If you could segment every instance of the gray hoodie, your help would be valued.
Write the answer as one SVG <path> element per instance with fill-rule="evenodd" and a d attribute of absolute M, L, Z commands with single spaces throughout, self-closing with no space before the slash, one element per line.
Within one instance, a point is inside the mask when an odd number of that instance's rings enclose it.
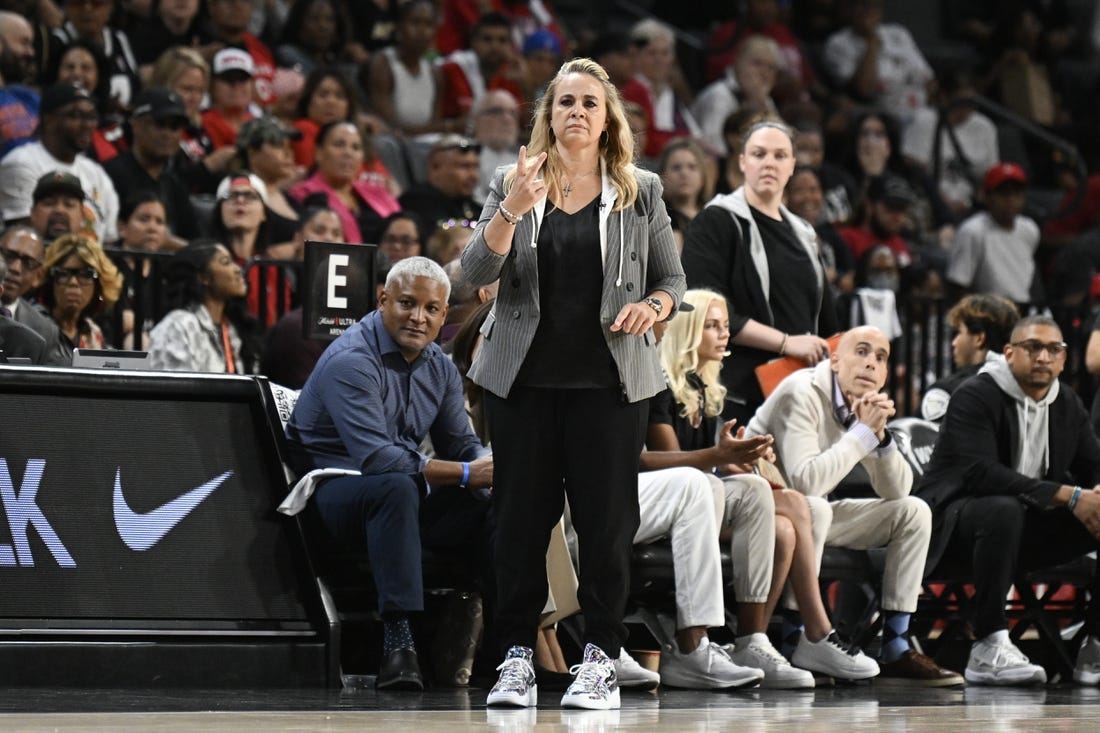
<path fill-rule="evenodd" d="M 1022 475 L 1038 479 L 1045 475 L 1049 462 L 1049 406 L 1058 396 L 1060 389 L 1059 379 L 1054 381 L 1044 397 L 1037 401 L 1026 395 L 1021 388 L 1003 356 L 987 360 L 980 373 L 989 373 L 1001 390 L 1016 402 L 1019 442 L 1013 449 L 1014 469 Z"/>

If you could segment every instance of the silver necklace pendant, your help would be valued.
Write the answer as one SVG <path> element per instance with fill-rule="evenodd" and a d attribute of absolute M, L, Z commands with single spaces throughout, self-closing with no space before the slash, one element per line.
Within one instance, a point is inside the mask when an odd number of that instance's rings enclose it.
<path fill-rule="evenodd" d="M 573 189 L 572 184 L 568 183 L 562 188 L 563 197 L 567 198 Z"/>

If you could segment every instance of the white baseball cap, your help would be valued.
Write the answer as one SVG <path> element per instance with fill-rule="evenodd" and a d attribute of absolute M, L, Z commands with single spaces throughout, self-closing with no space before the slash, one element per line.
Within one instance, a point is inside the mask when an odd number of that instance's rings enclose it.
<path fill-rule="evenodd" d="M 255 77 L 255 67 L 253 59 L 248 52 L 235 48 L 224 48 L 214 56 L 212 72 L 215 77 L 234 71 L 243 72 L 250 77 Z"/>
<path fill-rule="evenodd" d="M 216 196 L 219 202 L 228 199 L 232 192 L 239 189 L 250 189 L 257 193 L 266 206 L 268 202 L 267 187 L 255 173 L 243 172 L 225 177 L 220 183 L 216 192 Z"/>

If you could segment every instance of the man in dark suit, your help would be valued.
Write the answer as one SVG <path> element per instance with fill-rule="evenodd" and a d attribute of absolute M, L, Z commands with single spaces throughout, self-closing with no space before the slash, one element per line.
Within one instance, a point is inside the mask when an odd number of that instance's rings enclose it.
<path fill-rule="evenodd" d="M 10 313 L 9 318 L 36 333 L 45 341 L 45 363 L 51 365 L 68 366 L 70 361 L 61 345 L 57 326 L 21 297 L 37 288 L 41 282 L 44 247 L 41 239 L 31 227 L 17 226 L 6 231 L 0 239 L 0 252 L 6 273 L 0 280 L 0 305 Z"/>
<path fill-rule="evenodd" d="M 42 337 L 29 328 L 11 319 L 10 312 L 6 307 L 0 305 L 0 364 L 13 357 L 30 359 L 32 364 L 40 365 L 45 363 L 46 344 Z M 4 259 L 0 257 L 0 297 L 4 289 L 4 280 L 7 274 L 7 266 Z"/>
<path fill-rule="evenodd" d="M 1044 668 L 1034 664 L 1010 641 L 1004 601 L 1019 571 L 1055 565 L 1100 549 L 1100 443 L 1090 427 L 1088 412 L 1077 395 L 1058 380 L 1067 356 L 1061 330 L 1052 319 L 1037 316 L 1021 319 L 1012 331 L 1002 359 L 990 360 L 979 374 L 961 384 L 951 398 L 930 463 L 916 493 L 933 508 L 933 531 L 926 568 L 961 565 L 971 569 L 975 588 L 973 624 L 977 640 L 972 647 L 965 675 L 969 683 L 1003 685 L 1045 683 Z M 1084 626 L 1089 635 L 1083 642 L 1073 675 L 1078 684 L 1100 683 L 1100 581 L 1095 577 Z"/>

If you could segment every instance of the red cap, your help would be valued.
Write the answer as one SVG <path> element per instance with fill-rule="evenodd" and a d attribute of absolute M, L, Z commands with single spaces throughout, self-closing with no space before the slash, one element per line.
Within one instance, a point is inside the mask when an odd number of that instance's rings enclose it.
<path fill-rule="evenodd" d="M 984 177 L 983 187 L 984 191 L 988 192 L 993 190 L 1007 182 L 1015 182 L 1023 185 L 1027 185 L 1027 177 L 1025 171 L 1018 165 L 1014 163 L 1004 162 L 993 165 L 987 172 Z"/>

